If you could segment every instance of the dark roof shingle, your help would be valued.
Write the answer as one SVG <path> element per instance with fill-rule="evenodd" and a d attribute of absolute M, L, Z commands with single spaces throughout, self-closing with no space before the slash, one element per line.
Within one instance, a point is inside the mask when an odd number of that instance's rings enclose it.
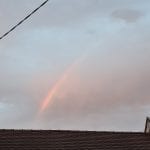
<path fill-rule="evenodd" d="M 148 134 L 143 133 L 121 132 L 107 132 L 85 131 L 78 131 L 46 130 L 0 130 L 0 150 L 150 150 L 150 135 Z"/>

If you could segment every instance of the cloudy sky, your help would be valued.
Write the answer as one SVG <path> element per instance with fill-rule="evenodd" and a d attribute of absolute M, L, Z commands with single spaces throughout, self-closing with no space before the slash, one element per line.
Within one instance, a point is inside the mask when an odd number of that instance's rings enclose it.
<path fill-rule="evenodd" d="M 150 116 L 150 46 L 149 42 L 150 36 L 150 0 L 51 0 L 27 21 L 4 39 L 0 41 L 0 128 L 14 128 L 45 129 L 63 129 L 84 130 L 139 131 L 143 131 L 146 116 Z M 43 0 L 0 0 L 0 36 L 4 33 L 29 13 L 43 2 Z"/>

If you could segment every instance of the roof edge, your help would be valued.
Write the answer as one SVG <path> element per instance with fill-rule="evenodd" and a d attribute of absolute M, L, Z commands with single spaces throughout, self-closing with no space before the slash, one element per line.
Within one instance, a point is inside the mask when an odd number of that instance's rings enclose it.
<path fill-rule="evenodd" d="M 88 133 L 86 132 L 91 133 L 108 133 L 123 134 L 145 134 L 145 132 L 137 131 L 101 131 L 87 130 L 65 130 L 57 129 L 59 130 L 55 129 L 50 130 L 52 129 L 0 129 L 0 133 L 2 131 L 11 131 L 14 132 L 14 131 L 18 132 L 16 131 L 20 132 L 18 131 L 25 132 L 32 132 L 30 131 L 35 132 L 41 132 L 39 131 L 46 132 L 79 132 L 80 134 L 80 132 L 84 133 Z"/>

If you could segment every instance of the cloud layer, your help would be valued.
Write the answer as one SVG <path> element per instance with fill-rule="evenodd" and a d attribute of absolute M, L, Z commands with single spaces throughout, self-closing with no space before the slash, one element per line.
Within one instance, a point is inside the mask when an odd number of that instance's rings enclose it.
<path fill-rule="evenodd" d="M 135 22 L 143 16 L 143 15 L 140 11 L 128 9 L 123 9 L 121 10 L 116 10 L 112 12 L 112 16 L 117 19 L 123 20 L 128 23 L 132 23 Z"/>
<path fill-rule="evenodd" d="M 150 34 L 149 27 L 150 23 L 149 18 L 149 1 L 131 0 L 122 1 L 118 0 L 83 0 L 82 2 L 79 0 L 56 0 L 51 2 L 43 8 L 29 20 L 0 43 L 0 123 L 0 128 L 23 128 L 58 129 L 95 130 L 137 130 L 143 131 L 144 127 L 145 117 L 150 114 L 149 110 L 150 88 L 150 82 L 149 78 L 150 74 L 150 48 L 149 44 Z M 0 0 L 0 19 L 1 20 L 0 31 L 2 34 L 42 2 L 42 0 L 30 0 L 22 1 L 16 0 L 9 2 L 5 0 Z M 53 102 L 41 116 L 37 116 L 43 100 L 65 72 L 75 62 L 83 57 L 85 58 L 79 64 L 71 68 L 66 81 L 61 84 L 52 100 Z"/>

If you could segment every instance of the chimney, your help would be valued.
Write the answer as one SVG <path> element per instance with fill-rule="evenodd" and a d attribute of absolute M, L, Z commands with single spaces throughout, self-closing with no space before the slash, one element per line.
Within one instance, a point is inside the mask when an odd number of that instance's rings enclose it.
<path fill-rule="evenodd" d="M 143 131 L 147 134 L 150 134 L 150 118 L 148 117 L 146 118 L 145 131 Z"/>

